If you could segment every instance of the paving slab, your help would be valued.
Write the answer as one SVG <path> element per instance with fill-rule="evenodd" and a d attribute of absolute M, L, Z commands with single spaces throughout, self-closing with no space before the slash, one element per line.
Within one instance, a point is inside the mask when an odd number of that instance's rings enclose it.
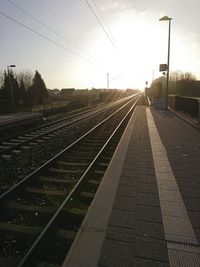
<path fill-rule="evenodd" d="M 155 239 L 148 237 L 136 237 L 136 241 L 135 250 L 136 250 L 135 255 L 138 257 L 143 258 L 147 258 L 152 260 L 164 262 L 166 263 L 168 260 L 168 254 L 166 248 L 166 241 L 164 240 Z"/>
<path fill-rule="evenodd" d="M 126 242 L 130 243 L 135 243 L 135 229 L 130 229 L 119 227 L 108 226 L 107 229 L 105 237 L 107 239 L 118 241 Z"/>
<path fill-rule="evenodd" d="M 109 239 L 105 239 L 102 250 L 101 258 L 100 258 L 98 266 L 121 267 L 124 266 L 133 266 L 134 254 L 134 243 L 124 242 L 111 240 Z"/>
<path fill-rule="evenodd" d="M 137 220 L 136 222 L 137 236 L 139 236 L 143 237 L 156 239 L 165 240 L 164 230 L 163 227 L 162 223 L 150 222 Z"/>
<path fill-rule="evenodd" d="M 144 193 L 140 193 L 140 191 L 137 195 L 137 204 L 143 206 L 147 206 L 151 205 L 153 207 L 160 207 L 160 202 L 159 198 L 157 194 Z"/>
<path fill-rule="evenodd" d="M 114 202 L 113 207 L 114 209 L 118 209 L 128 211 L 136 211 L 136 197 L 119 196 L 117 195 Z"/>
<path fill-rule="evenodd" d="M 165 147 L 161 139 L 153 117 L 150 109 L 147 109 L 147 119 L 149 130 L 154 163 L 157 183 L 158 185 L 162 216 L 164 227 L 165 239 L 167 243 L 168 252 L 169 258 L 169 263 L 171 267 L 180 266 L 199 266 L 199 245 L 196 237 L 194 231 L 194 227 L 193 227 L 189 218 L 187 210 L 183 200 L 183 194 L 181 194 L 177 181 L 173 167 L 169 160 L 169 156 Z M 161 183 L 167 185 L 164 190 L 160 185 Z M 181 205 L 181 217 L 179 211 L 179 205 Z M 182 250 L 183 246 L 188 248 L 188 250 Z M 173 150 L 173 154 L 175 155 L 175 150 L 170 148 L 169 151 Z M 168 214 L 173 209 L 173 214 L 170 215 Z M 174 131 L 177 131 L 177 124 Z M 171 145 L 174 141 L 171 140 Z M 168 183 L 170 187 L 167 187 Z M 168 209 L 168 213 L 165 212 Z M 166 116 L 169 118 L 171 116 Z"/>
<path fill-rule="evenodd" d="M 193 127 L 189 125 L 185 122 L 174 115 L 169 111 L 156 111 L 152 109 L 151 111 L 154 119 L 154 121 L 163 145 L 165 147 L 168 158 L 181 195 L 183 201 L 187 211 L 188 215 L 196 236 L 199 245 L 200 244 L 200 240 L 198 232 L 198 228 L 200 228 L 200 208 L 198 208 L 200 205 L 200 137 L 200 130 Z"/>
<path fill-rule="evenodd" d="M 116 213 L 115 209 L 112 210 L 108 226 L 110 227 L 110 223 L 119 225 L 123 229 L 132 227 L 133 232 L 128 234 L 133 238 L 131 239 L 134 243 L 134 248 L 132 252 L 132 263 L 128 261 L 128 264 L 121 262 L 121 266 L 138 266 L 145 262 L 148 264 L 150 262 L 155 264 L 151 266 L 169 266 L 168 261 L 167 244 L 165 240 L 164 229 L 162 221 L 162 217 L 155 172 L 150 141 L 145 112 L 145 108 L 141 107 L 138 107 L 137 112 L 137 119 L 135 125 L 134 130 L 127 153 L 125 161 L 129 160 L 129 164 L 124 164 L 119 183 L 119 186 L 116 195 L 116 199 L 124 186 L 127 193 L 124 198 L 130 199 L 130 192 L 133 191 L 133 197 L 136 196 L 135 217 L 133 212 L 127 221 L 127 209 L 129 209 L 129 204 L 125 207 L 123 211 Z M 107 244 L 108 238 L 112 238 L 112 235 L 106 236 L 98 265 L 99 266 L 110 266 L 110 261 L 103 256 L 107 253 L 105 245 Z M 109 257 L 115 257 L 113 252 L 109 251 Z M 133 147 L 132 143 L 137 143 L 137 146 Z M 131 165 L 130 162 L 130 158 L 134 158 Z M 119 218 L 123 216 L 125 218 Z"/>
<path fill-rule="evenodd" d="M 136 214 L 135 211 L 130 211 L 126 210 L 114 209 L 113 207 L 112 212 L 109 221 L 108 225 L 116 226 L 118 227 L 122 227 L 130 229 L 134 229 L 135 227 Z"/>

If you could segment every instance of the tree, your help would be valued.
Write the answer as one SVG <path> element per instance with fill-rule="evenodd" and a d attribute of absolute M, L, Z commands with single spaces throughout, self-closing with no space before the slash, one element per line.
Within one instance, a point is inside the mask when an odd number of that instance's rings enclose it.
<path fill-rule="evenodd" d="M 2 70 L 0 70 L 0 90 L 3 84 L 4 78 L 4 74 Z"/>
<path fill-rule="evenodd" d="M 23 71 L 21 71 L 17 74 L 17 78 L 19 85 L 21 82 L 22 80 L 25 88 L 25 91 L 29 91 L 27 90 L 31 87 L 33 78 L 33 73 L 31 71 L 27 70 Z"/>
<path fill-rule="evenodd" d="M 190 72 L 175 71 L 175 72 L 170 73 L 170 93 L 178 94 L 183 95 L 187 95 L 189 94 L 192 87 L 193 83 L 196 79 L 195 75 L 194 75 Z"/>
<path fill-rule="evenodd" d="M 1 95 L 2 99 L 11 101 L 12 95 L 11 95 L 13 93 L 14 104 L 17 105 L 18 105 L 19 95 L 19 86 L 16 78 L 12 70 L 9 70 L 9 74 L 5 71 L 4 70 L 4 75 L 3 82 L 1 88 Z M 11 85 L 12 87 L 12 93 L 11 92 Z"/>
<path fill-rule="evenodd" d="M 26 92 L 25 85 L 23 79 L 21 79 L 19 83 L 19 101 L 18 101 L 20 105 L 24 105 L 26 98 Z"/>
<path fill-rule="evenodd" d="M 194 76 L 191 72 L 173 71 L 175 72 L 171 72 L 170 75 L 170 82 L 177 82 L 182 81 L 180 82 L 188 83 L 192 81 L 196 80 L 195 74 Z"/>
<path fill-rule="evenodd" d="M 29 90 L 29 96 L 31 97 L 33 105 L 34 104 L 39 104 L 39 105 L 44 103 L 44 99 L 47 98 L 48 98 L 48 91 L 46 87 L 45 83 L 40 74 L 36 69 L 33 79 L 32 84 Z"/>

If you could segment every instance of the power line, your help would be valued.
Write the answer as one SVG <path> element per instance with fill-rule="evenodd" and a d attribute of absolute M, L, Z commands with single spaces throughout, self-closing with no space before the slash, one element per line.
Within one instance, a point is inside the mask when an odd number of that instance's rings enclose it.
<path fill-rule="evenodd" d="M 97 59 L 81 49 L 76 46 L 66 38 L 64 36 L 57 32 L 53 29 L 39 20 L 24 9 L 10 0 L 6 0 L 16 8 L 18 9 L 32 19 L 44 27 L 48 30 L 56 35 L 65 41 L 71 46 L 73 47 L 71 48 L 75 47 L 75 49 L 79 49 L 78 50 L 86 55 L 96 61 L 98 61 Z"/>
<path fill-rule="evenodd" d="M 111 30 L 110 29 L 103 16 L 101 13 L 101 12 L 95 1 L 96 0 L 91 0 L 93 3 L 98 12 L 106 27 L 110 35 L 115 43 L 116 43 L 116 41 L 113 35 Z"/>
<path fill-rule="evenodd" d="M 107 30 L 106 32 L 105 28 L 98 17 L 95 12 L 92 8 L 93 7 L 89 4 L 88 0 L 85 0 L 92 12 L 95 16 L 100 24 L 103 28 L 104 31 L 108 37 L 111 41 L 114 46 L 114 47 L 118 53 L 119 58 L 121 59 L 121 56 L 119 50 L 117 46 L 117 43 L 111 31 L 102 14 L 101 13 L 101 12 L 98 6 L 95 1 L 96 0 L 90 0 L 94 5 L 96 9 L 97 10 L 99 15 L 104 23 L 107 29 Z M 111 40 L 110 35 L 111 36 L 113 40 Z M 119 76 L 121 75 L 117 75 L 117 77 Z M 108 35 L 109 32 L 110 36 Z M 123 73 L 122 71 L 121 73 Z M 108 33 L 107 32 L 108 30 Z"/>
<path fill-rule="evenodd" d="M 85 1 L 89 8 L 92 12 L 96 18 L 101 27 L 108 38 L 115 49 L 116 49 L 116 47 L 113 41 L 107 32 L 104 26 L 101 22 L 97 15 L 96 14 L 92 7 L 88 1 L 89 0 L 85 0 Z"/>
<path fill-rule="evenodd" d="M 41 37 L 58 46 L 66 51 L 71 53 L 85 61 L 89 63 L 97 68 L 101 69 L 101 70 L 105 71 L 102 67 L 83 57 L 68 48 L 67 48 L 55 41 L 37 31 L 22 23 L 12 18 L 4 13 L 0 11 L 0 14 L 5 17 L 19 25 L 24 28 L 32 32 Z"/>

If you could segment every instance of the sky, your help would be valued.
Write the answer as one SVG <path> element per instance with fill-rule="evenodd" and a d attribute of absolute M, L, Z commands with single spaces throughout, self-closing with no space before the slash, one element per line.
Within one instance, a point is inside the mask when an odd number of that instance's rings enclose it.
<path fill-rule="evenodd" d="M 172 17 L 171 28 L 170 72 L 178 70 L 191 72 L 200 80 L 200 23 L 199 18 L 200 0 L 85 0 L 0 0 L 0 34 L 1 38 L 0 59 L 0 70 L 5 70 L 7 65 L 16 64 L 15 72 L 28 70 L 34 73 L 38 69 L 49 89 L 59 88 L 107 88 L 107 73 L 109 73 L 109 87 L 122 89 L 131 88 L 144 89 L 146 80 L 150 84 L 153 79 L 160 76 L 159 65 L 167 63 L 168 40 L 168 21 L 158 21 L 162 16 Z"/>

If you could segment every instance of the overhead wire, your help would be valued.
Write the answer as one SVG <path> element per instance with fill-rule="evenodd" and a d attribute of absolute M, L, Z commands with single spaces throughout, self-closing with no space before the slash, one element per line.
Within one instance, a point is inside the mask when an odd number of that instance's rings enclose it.
<path fill-rule="evenodd" d="M 85 0 L 86 3 L 93 14 L 96 18 L 101 27 L 111 43 L 114 48 L 116 49 L 116 46 L 112 39 L 109 35 L 104 26 L 97 15 L 92 7 L 88 1 L 89 0 Z"/>
<path fill-rule="evenodd" d="M 96 18 L 103 30 L 104 31 L 111 42 L 118 54 L 119 59 L 121 62 L 121 54 L 117 46 L 117 43 L 112 33 L 101 12 L 98 6 L 95 1 L 96 0 L 90 0 L 94 5 L 98 13 L 101 18 L 101 19 L 104 23 L 107 29 L 107 32 L 106 30 L 97 14 L 96 14 L 94 10 L 90 4 L 88 0 L 85 0 L 85 1 L 92 12 Z M 121 64 L 119 64 L 120 66 L 121 71 L 120 74 L 116 75 L 116 77 L 112 78 L 110 81 L 117 79 L 124 73 L 124 70 L 121 69 Z M 112 36 L 112 40 L 111 38 Z"/>
<path fill-rule="evenodd" d="M 17 24 L 24 28 L 41 37 L 58 46 L 66 51 L 71 53 L 85 61 L 99 69 L 100 69 L 105 72 L 105 68 L 104 70 L 102 67 L 95 63 L 85 58 L 68 48 L 67 48 L 64 46 L 55 41 L 41 33 L 22 23 L 15 19 L 14 19 L 1 11 L 0 10 L 0 15 L 1 15 L 7 18 Z"/>
<path fill-rule="evenodd" d="M 51 32 L 58 36 L 60 38 L 67 42 L 68 44 L 69 45 L 80 51 L 82 53 L 89 57 L 98 62 L 98 60 L 94 57 L 88 53 L 76 46 L 65 37 L 47 25 L 32 15 L 23 8 L 18 5 L 12 1 L 10 0 L 6 0 L 16 8 L 22 12 L 35 21 Z"/>
<path fill-rule="evenodd" d="M 100 66 L 100 65 L 95 63 L 90 60 L 89 60 L 68 48 L 51 39 L 43 34 L 16 20 L 10 17 L 2 12 L 0 12 L 0 14 L 4 16 L 23 27 L 24 27 L 29 30 L 43 38 L 44 38 L 54 44 L 71 53 L 92 65 L 100 69 L 105 72 L 107 71 Z M 32 15 L 24 9 L 10 0 L 7 0 L 8 2 L 35 21 L 51 32 L 53 33 L 62 39 L 67 42 L 67 44 L 73 47 L 86 55 L 96 61 L 98 61 L 98 59 L 97 59 L 81 49 L 76 46 L 65 37 L 44 23 Z M 110 29 L 102 15 L 100 10 L 95 1 L 91 0 L 93 3 L 100 17 L 103 22 L 103 23 L 102 23 L 90 4 L 87 0 L 85 0 L 88 6 L 96 18 L 105 33 L 116 50 L 117 50 L 116 45 L 116 41 Z M 105 25 L 107 29 L 107 31 L 105 28 L 103 24 L 104 23 Z"/>
<path fill-rule="evenodd" d="M 98 6 L 95 1 L 96 0 L 91 0 L 95 7 L 98 12 L 99 15 L 106 26 L 107 30 L 105 28 L 103 24 L 98 16 L 95 12 L 88 0 L 85 0 L 85 1 L 87 4 L 89 8 L 92 12 L 96 18 L 98 22 L 109 39 L 113 46 L 117 52 L 120 59 L 121 61 L 121 57 L 119 49 L 118 49 L 116 41 L 112 33 L 103 16 L 101 13 L 101 12 Z"/>
<path fill-rule="evenodd" d="M 96 0 L 91 0 L 93 3 L 99 14 L 107 29 L 114 42 L 116 43 L 115 37 L 113 35 L 111 30 L 110 29 L 110 28 L 106 22 L 106 21 L 103 16 L 98 6 L 95 1 Z"/>

